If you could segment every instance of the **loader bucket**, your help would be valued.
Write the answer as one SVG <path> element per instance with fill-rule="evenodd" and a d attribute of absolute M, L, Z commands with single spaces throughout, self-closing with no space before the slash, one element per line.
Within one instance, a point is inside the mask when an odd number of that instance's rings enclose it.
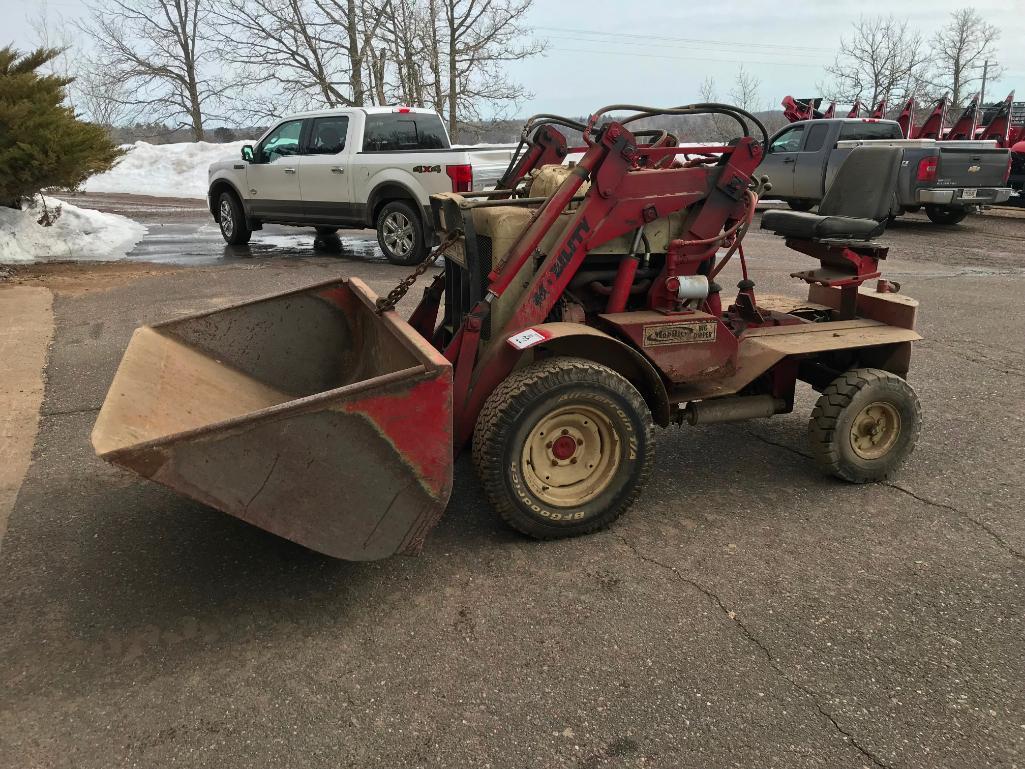
<path fill-rule="evenodd" d="M 330 556 L 352 560 L 372 560 L 398 553 L 417 553 L 445 509 L 451 490 L 453 457 L 451 365 L 392 310 L 379 316 L 374 310 L 375 295 L 357 278 L 329 282 L 135 330 L 94 427 L 91 442 L 100 457 L 252 524 Z"/>

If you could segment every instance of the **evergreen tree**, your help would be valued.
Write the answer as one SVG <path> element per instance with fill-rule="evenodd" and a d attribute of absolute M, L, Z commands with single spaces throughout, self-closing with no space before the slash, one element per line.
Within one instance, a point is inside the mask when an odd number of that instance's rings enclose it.
<path fill-rule="evenodd" d="M 61 52 L 54 49 L 40 49 L 24 55 L 9 46 L 0 49 L 0 204 L 18 207 L 21 201 L 45 188 L 75 188 L 91 175 L 108 170 L 124 152 L 111 143 L 103 127 L 79 121 L 71 108 L 64 105 L 66 87 L 72 80 L 40 72 L 41 68 Z"/>

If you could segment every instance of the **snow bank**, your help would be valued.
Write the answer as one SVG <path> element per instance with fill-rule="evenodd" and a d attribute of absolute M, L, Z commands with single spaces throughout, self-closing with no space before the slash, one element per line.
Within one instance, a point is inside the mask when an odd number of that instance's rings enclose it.
<path fill-rule="evenodd" d="M 0 263 L 23 262 L 58 259 L 122 259 L 146 233 L 146 227 L 126 217 L 82 208 L 47 197 L 45 202 L 49 208 L 61 206 L 61 215 L 51 227 L 44 227 L 36 222 L 42 212 L 41 206 L 20 211 L 0 206 Z"/>
<path fill-rule="evenodd" d="M 110 171 L 90 177 L 82 187 L 87 192 L 129 193 L 165 197 L 182 197 L 205 198 L 208 185 L 208 165 L 218 160 L 240 158 L 242 145 L 255 143 L 251 140 L 220 144 L 197 142 L 155 145 L 140 141 L 132 145 L 122 145 L 129 152 Z"/>

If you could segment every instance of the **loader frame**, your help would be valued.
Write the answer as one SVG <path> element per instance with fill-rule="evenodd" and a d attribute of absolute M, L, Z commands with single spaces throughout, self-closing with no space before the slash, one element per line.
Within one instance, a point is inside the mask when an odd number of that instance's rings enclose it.
<path fill-rule="evenodd" d="M 613 120 L 594 127 L 607 108 L 596 113 L 583 128 L 584 146 L 571 148 L 552 124 L 542 124 L 503 178 L 499 189 L 490 194 L 436 196 L 432 201 L 436 228 L 462 234 L 468 270 L 477 267 L 472 210 L 500 205 L 532 206 L 532 218 L 501 264 L 485 276 L 475 272 L 471 280 L 486 282 L 488 290 L 457 323 L 458 330 L 447 340 L 435 326 L 444 280 L 439 275 L 413 314 L 413 327 L 436 344 L 453 366 L 454 439 L 457 448 L 467 445 L 485 400 L 528 353 L 543 355 L 574 350 L 571 337 L 583 337 L 560 323 L 557 334 L 547 322 L 590 251 L 672 213 L 688 211 L 686 235 L 673 241 L 659 275 L 652 280 L 645 307 L 628 310 L 626 301 L 638 263 L 634 258 L 621 258 L 604 312 L 568 325 L 586 329 L 590 355 L 595 355 L 594 335 L 604 336 L 609 357 L 627 361 L 631 380 L 643 391 L 657 424 L 682 418 L 671 406 L 714 397 L 733 396 L 759 379 L 758 394 L 773 394 L 776 414 L 792 409 L 794 387 L 802 367 L 794 356 L 761 356 L 764 368 L 752 374 L 750 364 L 737 371 L 744 341 L 759 329 L 824 330 L 821 312 L 815 325 L 806 317 L 759 306 L 744 261 L 742 238 L 754 215 L 758 184 L 752 176 L 762 157 L 764 144 L 749 134 L 726 146 L 676 146 L 674 138 L 665 136 L 645 146 L 623 122 Z M 793 276 L 838 293 L 833 319 L 847 324 L 833 335 L 835 349 L 904 344 L 919 337 L 908 327 L 862 335 L 856 330 L 881 323 L 858 318 L 861 285 L 880 276 L 879 263 L 888 249 L 876 245 L 793 240 L 787 245 L 819 260 L 822 268 Z M 744 275 L 735 301 L 724 311 L 718 290 L 698 303 L 681 301 L 674 291 L 679 280 L 700 275 L 712 280 L 738 251 Z M 547 163 L 561 163 L 569 153 L 583 153 L 564 182 L 548 199 L 516 198 L 513 191 L 524 178 Z M 501 328 L 491 328 L 488 342 L 481 344 L 493 301 L 502 296 L 529 259 L 541 260 L 512 314 Z M 534 331 L 536 349 L 529 350 L 508 341 L 527 330 Z M 563 230 L 544 255 L 537 250 L 543 239 L 556 225 Z M 709 342 L 682 341 L 682 333 L 709 337 Z M 788 346 L 798 358 L 802 353 L 791 332 Z M 893 285 L 881 280 L 876 293 L 892 293 Z M 807 354 L 823 353 L 819 336 Z M 572 202 L 577 206 L 567 217 L 564 212 Z M 624 359 L 618 345 L 633 353 Z M 887 354 L 875 358 L 903 360 Z M 585 180 L 592 186 L 580 195 Z"/>

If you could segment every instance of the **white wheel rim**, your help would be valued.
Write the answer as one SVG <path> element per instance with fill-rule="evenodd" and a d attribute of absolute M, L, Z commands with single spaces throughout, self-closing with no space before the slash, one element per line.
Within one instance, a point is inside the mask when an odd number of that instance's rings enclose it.
<path fill-rule="evenodd" d="M 220 223 L 222 231 L 226 235 L 231 236 L 233 232 L 233 217 L 230 203 L 226 200 L 222 200 L 220 204 Z"/>
<path fill-rule="evenodd" d="M 594 499 L 607 488 L 618 471 L 622 456 L 622 445 L 618 434 L 609 418 L 599 410 L 586 406 L 574 405 L 556 409 L 541 417 L 528 434 L 521 453 L 521 473 L 532 493 L 547 504 L 557 507 L 579 507 Z"/>
<path fill-rule="evenodd" d="M 398 211 L 393 211 L 382 222 L 382 232 L 384 241 L 389 250 L 395 255 L 404 256 L 410 253 L 414 246 L 414 230 L 412 222 L 406 215 Z"/>

